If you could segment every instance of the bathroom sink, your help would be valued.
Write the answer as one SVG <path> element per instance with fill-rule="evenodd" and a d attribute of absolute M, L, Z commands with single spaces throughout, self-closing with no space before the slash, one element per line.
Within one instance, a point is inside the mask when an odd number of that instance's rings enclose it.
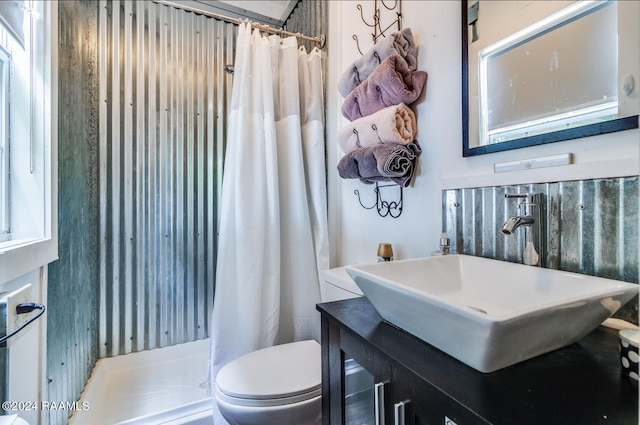
<path fill-rule="evenodd" d="M 489 373 L 576 342 L 589 333 L 638 293 L 637 284 L 465 255 L 447 255 L 389 262 L 347 266 L 346 271 L 354 280 L 384 320 L 410 333 L 479 371 Z"/>

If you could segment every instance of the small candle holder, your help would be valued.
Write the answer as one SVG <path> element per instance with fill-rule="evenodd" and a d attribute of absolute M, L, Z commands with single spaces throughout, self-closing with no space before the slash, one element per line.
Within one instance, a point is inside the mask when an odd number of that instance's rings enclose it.
<path fill-rule="evenodd" d="M 382 262 L 393 261 L 393 253 L 392 244 L 388 243 L 379 243 L 378 248 L 377 254 L 378 262 Z"/>

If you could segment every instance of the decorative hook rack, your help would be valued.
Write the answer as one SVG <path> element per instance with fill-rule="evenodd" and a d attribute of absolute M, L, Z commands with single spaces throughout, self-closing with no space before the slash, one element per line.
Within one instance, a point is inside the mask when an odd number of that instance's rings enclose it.
<path fill-rule="evenodd" d="M 358 3 L 356 7 L 360 13 L 362 22 L 368 27 L 373 28 L 373 33 L 371 33 L 373 44 L 375 45 L 380 37 L 386 37 L 386 33 L 396 24 L 398 31 L 402 29 L 401 24 L 402 19 L 401 4 L 401 0 L 394 0 L 393 5 L 390 7 L 385 0 L 374 0 L 372 22 L 369 22 L 365 17 L 362 5 Z M 398 185 L 393 184 L 379 185 L 377 182 L 374 190 L 376 197 L 376 203 L 368 207 L 363 204 L 361 199 L 359 190 L 354 190 L 354 194 L 356 195 L 361 206 L 366 209 L 371 209 L 375 208 L 381 217 L 389 216 L 393 218 L 397 218 L 402 214 L 403 196 L 403 187 Z M 382 188 L 395 186 L 399 188 L 399 196 L 397 201 L 390 202 L 383 200 L 381 193 Z M 381 25 L 382 19 L 381 10 L 394 13 L 395 19 L 387 26 L 383 30 Z M 356 46 L 360 54 L 363 55 L 357 35 L 353 34 L 352 38 L 356 42 Z M 377 129 L 374 123 L 372 128 L 377 134 Z M 379 8 L 379 2 L 384 9 Z M 380 63 L 380 58 L 374 53 Z"/>
<path fill-rule="evenodd" d="M 373 23 L 368 22 L 365 18 L 362 5 L 358 4 L 356 6 L 360 13 L 361 19 L 365 25 L 373 29 L 373 33 L 371 34 L 374 45 L 380 37 L 386 37 L 386 32 L 396 25 L 398 31 L 402 29 L 401 26 L 402 15 L 401 8 L 401 0 L 394 0 L 394 5 L 390 8 L 384 0 L 374 0 L 374 12 L 372 16 Z M 381 10 L 389 11 L 394 13 L 395 19 L 386 27 L 382 30 L 381 21 L 382 21 Z M 356 46 L 361 55 L 364 55 L 360 47 L 358 37 L 354 34 L 352 37 L 356 43 Z M 377 2 L 381 3 L 384 9 L 380 9 Z"/>
<path fill-rule="evenodd" d="M 397 218 L 401 215 L 403 206 L 403 187 L 394 184 L 380 185 L 377 182 L 374 191 L 376 195 L 376 202 L 372 205 L 368 207 L 363 204 L 361 199 L 359 189 L 354 190 L 354 194 L 356 195 L 361 206 L 366 209 L 371 209 L 375 208 L 380 216 L 383 217 L 389 216 L 393 218 Z M 399 194 L 399 200 L 388 202 L 383 199 L 381 193 L 381 189 L 387 187 L 398 187 L 400 191 Z"/>

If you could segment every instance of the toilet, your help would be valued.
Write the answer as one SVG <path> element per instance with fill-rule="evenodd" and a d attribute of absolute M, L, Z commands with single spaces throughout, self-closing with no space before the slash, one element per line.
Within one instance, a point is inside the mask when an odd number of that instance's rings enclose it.
<path fill-rule="evenodd" d="M 232 425 L 321 425 L 321 351 L 320 344 L 314 340 L 307 340 L 270 347 L 249 353 L 229 363 L 221 368 L 216 378 L 215 396 L 220 413 Z M 362 292 L 348 275 L 343 267 L 322 271 L 321 276 L 321 296 L 322 302 L 334 301 L 362 296 Z"/>

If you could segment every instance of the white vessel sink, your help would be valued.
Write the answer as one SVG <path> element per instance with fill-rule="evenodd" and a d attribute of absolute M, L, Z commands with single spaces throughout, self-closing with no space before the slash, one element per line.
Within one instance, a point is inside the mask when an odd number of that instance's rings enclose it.
<path fill-rule="evenodd" d="M 346 270 L 383 318 L 388 322 L 410 333 L 479 371 L 488 373 L 568 345 L 584 337 L 639 292 L 637 284 L 465 255 L 448 255 L 390 262 L 348 266 Z"/>

